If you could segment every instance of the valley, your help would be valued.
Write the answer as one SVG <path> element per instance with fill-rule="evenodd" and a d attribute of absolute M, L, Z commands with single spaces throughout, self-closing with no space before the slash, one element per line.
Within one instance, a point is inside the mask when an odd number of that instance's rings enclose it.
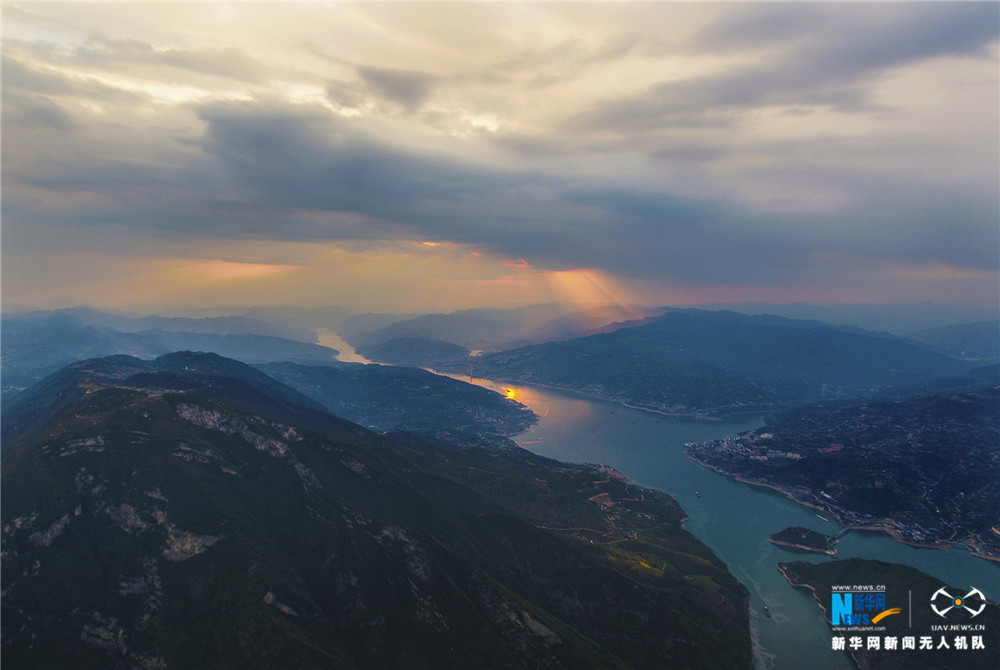
<path fill-rule="evenodd" d="M 88 526 L 87 509 L 127 537 L 114 540 L 114 546 L 132 556 L 131 575 L 119 574 L 123 599 L 126 593 L 146 597 L 139 620 L 120 608 L 128 604 L 107 604 L 106 610 L 88 603 L 90 620 L 64 618 L 62 625 L 81 627 L 82 654 L 101 653 L 94 658 L 115 658 L 118 653 L 135 666 L 166 662 L 167 657 L 147 654 L 149 633 L 166 620 L 149 608 L 167 599 L 178 583 L 162 587 L 171 570 L 163 566 L 205 559 L 237 548 L 239 554 L 265 538 L 229 540 L 243 536 L 225 528 L 249 529 L 225 512 L 228 508 L 250 509 L 241 497 L 223 501 L 217 497 L 241 494 L 251 479 L 260 485 L 280 473 L 274 467 L 254 470 L 246 459 L 224 445 L 244 444 L 268 459 L 286 462 L 303 496 L 302 510 L 314 521 L 294 520 L 292 517 L 266 517 L 304 534 L 281 542 L 296 544 L 320 531 L 307 524 L 333 518 L 327 510 L 334 490 L 339 507 L 360 505 L 367 518 L 389 520 L 407 533 L 430 533 L 418 546 L 446 547 L 448 559 L 435 553 L 435 565 L 480 559 L 474 557 L 497 540 L 462 524 L 465 511 L 509 515 L 548 537 L 537 559 L 560 569 L 565 584 L 535 564 L 523 553 L 533 540 L 509 556 L 520 568 L 499 567 L 493 557 L 485 569 L 495 577 L 500 574 L 518 575 L 517 598 L 531 604 L 522 618 L 525 627 L 550 641 L 540 645 L 498 630 L 499 637 L 483 638 L 483 645 L 534 646 L 546 663 L 573 664 L 585 657 L 596 667 L 622 662 L 632 667 L 647 667 L 651 659 L 684 653 L 686 636 L 696 634 L 679 623 L 685 618 L 667 611 L 635 610 L 641 619 L 660 620 L 681 635 L 667 645 L 630 641 L 627 652 L 616 647 L 614 627 L 598 618 L 581 620 L 557 603 L 572 589 L 575 601 L 582 598 L 579 570 L 608 570 L 655 587 L 666 600 L 656 607 L 667 607 L 678 595 L 668 595 L 670 589 L 689 588 L 693 582 L 715 593 L 727 593 L 723 600 L 707 600 L 714 614 L 698 614 L 698 620 L 744 611 L 743 620 L 735 619 L 731 660 L 742 654 L 753 657 L 758 668 L 795 669 L 802 652 L 823 642 L 822 628 L 803 627 L 794 643 L 780 641 L 768 627 L 772 621 L 785 621 L 797 607 L 779 589 L 752 547 L 754 542 L 764 542 L 779 551 L 806 549 L 855 557 L 868 540 L 854 532 L 845 536 L 842 530 L 783 507 L 774 524 L 791 522 L 795 527 L 748 524 L 748 514 L 774 515 L 754 509 L 761 494 L 734 481 L 737 488 L 718 490 L 719 475 L 693 464 L 692 457 L 728 476 L 792 493 L 792 497 L 842 521 L 849 528 L 891 530 L 904 542 L 950 546 L 927 532 L 940 526 L 914 517 L 876 516 L 874 511 L 851 510 L 846 503 L 859 504 L 853 497 L 829 506 L 827 498 L 874 486 L 876 491 L 895 490 L 885 484 L 895 479 L 855 480 L 861 474 L 825 464 L 818 469 L 828 475 L 842 471 L 840 488 L 815 484 L 818 493 L 805 495 L 812 485 L 788 486 L 779 478 L 738 472 L 731 463 L 783 465 L 793 468 L 809 458 L 850 456 L 850 449 L 865 444 L 865 473 L 888 473 L 906 460 L 905 451 L 916 442 L 937 444 L 949 434 L 952 447 L 948 461 L 936 460 L 924 470 L 909 466 L 906 477 L 924 477 L 909 490 L 928 490 L 927 501 L 939 509 L 954 508 L 953 518 L 965 525 L 951 529 L 949 540 L 961 533 L 974 555 L 988 557 L 992 551 L 989 526 L 970 526 L 980 516 L 984 522 L 997 515 L 988 505 L 990 470 L 980 465 L 991 458 L 990 441 L 996 430 L 989 421 L 994 414 L 995 393 L 981 384 L 992 378 L 991 368 L 972 370 L 965 378 L 966 364 L 944 365 L 904 346 L 897 355 L 925 360 L 929 370 L 947 369 L 945 379 L 935 378 L 931 372 L 905 378 L 909 385 L 885 387 L 881 400 L 873 387 L 856 400 L 841 399 L 783 409 L 792 402 L 774 394 L 767 403 L 733 404 L 733 389 L 721 384 L 729 405 L 637 403 L 626 376 L 618 378 L 622 386 L 582 386 L 575 405 L 584 413 L 569 419 L 562 412 L 551 413 L 557 393 L 507 380 L 503 385 L 453 373 L 454 380 L 415 368 L 330 361 L 280 361 L 280 349 L 265 363 L 249 354 L 253 367 L 212 354 L 177 352 L 151 360 L 120 355 L 72 363 L 4 402 L 4 475 L 17 465 L 19 473 L 41 466 L 38 474 L 52 480 L 53 472 L 42 475 L 56 463 L 73 463 L 78 459 L 117 459 L 119 444 L 132 450 L 161 444 L 171 473 L 177 466 L 196 469 L 175 476 L 185 480 L 198 471 L 213 473 L 194 498 L 219 501 L 217 515 L 229 521 L 191 524 L 167 508 L 185 509 L 186 493 L 179 499 L 163 481 L 142 482 L 143 491 L 128 493 L 141 470 L 119 477 L 121 491 L 112 500 L 104 497 L 114 478 L 91 470 L 101 461 L 87 460 L 83 478 L 74 484 L 77 498 L 90 489 L 97 498 L 81 498 L 77 508 L 27 509 L 17 501 L 19 486 L 5 484 L 5 547 L 17 548 L 9 564 L 15 607 L 37 607 L 34 579 L 56 574 L 30 566 L 52 565 L 52 557 L 42 560 L 42 553 L 61 547 L 71 531 L 103 538 L 109 530 Z M 697 333 L 684 350 L 688 361 L 697 361 L 697 374 L 689 370 L 686 383 L 756 374 L 708 360 L 718 355 L 719 347 L 705 337 L 717 325 L 739 333 L 745 319 L 730 315 L 684 314 L 671 324 L 672 331 Z M 294 622 L 295 635 L 318 635 L 302 619 L 310 610 L 311 586 L 300 596 L 290 595 L 277 576 L 269 577 L 267 589 L 252 597 L 265 608 Z M 378 481 L 370 492 L 341 497 L 354 489 L 318 473 L 328 466 L 313 460 L 319 452 L 311 444 L 339 445 L 340 465 L 363 481 Z M 638 331 L 639 343 L 662 337 L 665 325 L 655 319 L 609 329 L 613 332 L 552 344 L 572 351 L 591 346 L 591 337 L 634 337 L 629 331 Z M 160 423 L 152 431 L 137 424 L 123 433 L 118 429 L 134 421 L 122 413 L 126 407 L 142 407 L 152 417 L 170 415 L 190 424 L 201 436 L 172 436 L 175 429 Z M 841 337 L 818 331 L 813 323 L 750 319 L 750 333 L 781 329 L 784 338 Z M 357 657 L 357 648 L 340 641 L 317 647 L 337 664 L 360 663 L 364 667 L 382 667 L 391 656 Z M 659 459 L 644 460 L 647 440 L 652 444 L 666 437 L 675 449 L 673 469 L 684 463 L 682 479 L 664 477 Z M 948 466 L 967 467 L 963 495 L 946 499 L 935 498 L 937 489 L 925 483 L 930 474 L 949 482 Z M 681 364 L 651 353 L 645 344 L 629 353 L 632 361 L 649 359 L 643 364 L 667 378 Z M 805 378 L 819 368 L 793 356 L 783 365 L 767 365 L 781 373 L 773 379 Z M 587 455 L 590 437 L 583 437 L 590 418 L 602 413 L 625 413 L 596 432 L 599 455 Z M 384 491 L 401 489 L 423 496 L 420 505 L 428 511 L 415 517 Z M 597 625 L 604 633 L 587 633 L 597 647 L 579 647 L 562 631 L 560 620 L 576 630 Z M 283 655 L 307 653 L 274 632 L 264 634 Z M 461 365 L 463 373 L 510 354 L 504 352 L 471 357 Z M 723 537 L 733 535 L 734 523 L 754 530 L 736 545 Z M 134 621 L 115 644 L 105 644 L 114 625 Z M 453 597 L 416 591 L 414 602 L 438 602 Z M 539 437 L 553 433 L 554 420 L 570 430 L 555 441 Z M 737 514 L 726 509 L 745 491 L 753 501 L 744 503 Z M 848 387 L 820 384 L 819 397 L 828 392 L 847 395 Z M 125 548 L 134 536 L 148 548 L 138 553 Z M 874 338 L 856 340 L 883 353 L 885 345 Z M 435 613 L 425 611 L 425 605 L 415 607 L 433 619 L 439 615 L 450 622 L 443 605 Z M 396 599 L 403 622 L 414 605 Z M 14 637 L 10 648 L 33 659 L 31 647 L 19 647 Z M 447 577 L 468 599 L 469 593 L 451 571 Z M 933 574 L 952 574 L 937 564 L 922 566 Z M 231 601 L 249 607 L 251 596 L 248 592 Z M 339 629 L 346 624 L 321 618 L 320 625 Z M 388 575 L 403 568 L 386 564 L 376 570 Z M 781 410 L 760 427 L 764 410 Z M 352 347 L 330 330 L 326 340 Z M 416 652 L 419 658 L 432 658 L 432 646 Z M 886 466 L 870 467 L 876 455 L 885 460 Z M 252 553 L 270 552 L 270 539 Z M 108 421 L 106 430 L 82 429 Z M 751 636 L 737 643 L 736 628 Z M 246 653 L 239 647 L 227 647 L 229 655 Z M 12 609 L 13 616 L 25 616 L 30 609 Z M 348 570 L 358 577 L 362 568 L 352 563 Z M 363 628 L 353 629 L 359 637 L 374 633 Z M 746 365 L 749 355 L 730 352 Z M 390 645 L 385 654 L 407 653 Z M 902 531 L 925 533 L 923 537 L 905 536 Z M 914 557 L 902 553 L 900 560 L 913 563 Z M 837 551 L 825 538 L 836 536 Z M 304 559 L 313 549 L 297 549 Z M 608 465 L 570 465 L 581 461 Z M 273 500 L 274 492 L 255 494 Z M 578 368 L 599 374 L 599 367 Z M 580 567 L 567 571 L 566 560 Z M 303 580 L 301 573 L 290 573 L 293 580 Z M 608 403 L 583 398 L 607 397 Z M 871 556 L 871 549 L 862 549 L 860 555 Z M 710 667 L 703 658 L 696 667 Z M 772 565 L 779 555 L 767 555 Z M 704 511 L 719 509 L 709 518 Z M 487 389 L 466 382 L 482 382 Z M 534 454 L 556 457 L 557 462 Z"/>

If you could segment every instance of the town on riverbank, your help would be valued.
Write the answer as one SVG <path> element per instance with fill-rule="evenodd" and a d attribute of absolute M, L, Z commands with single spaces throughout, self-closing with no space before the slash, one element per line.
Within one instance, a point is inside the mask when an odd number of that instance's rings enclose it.
<path fill-rule="evenodd" d="M 785 412 L 758 430 L 725 439 L 688 444 L 686 452 L 694 461 L 740 481 L 773 489 L 798 502 L 833 516 L 848 530 L 884 531 L 900 542 L 919 547 L 942 548 L 963 545 L 976 556 L 1000 562 L 1000 454 L 996 449 L 1000 419 L 1000 389 L 990 388 L 981 391 L 894 401 L 828 403 Z"/>

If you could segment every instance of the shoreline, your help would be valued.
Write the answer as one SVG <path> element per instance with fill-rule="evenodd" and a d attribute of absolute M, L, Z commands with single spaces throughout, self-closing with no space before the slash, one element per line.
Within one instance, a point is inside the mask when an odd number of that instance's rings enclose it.
<path fill-rule="evenodd" d="M 459 379 L 463 377 L 467 379 L 482 379 L 491 382 L 525 386 L 577 395 L 585 399 L 606 402 L 630 409 L 677 418 L 681 418 L 719 422 L 723 422 L 733 417 L 760 415 L 764 415 L 775 410 L 775 408 L 717 414 L 701 414 L 694 412 L 673 412 L 640 405 L 634 405 L 617 398 L 584 391 L 574 388 L 504 377 L 476 377 L 466 374 L 440 371 L 429 368 L 423 368 L 434 373 Z"/>
<path fill-rule="evenodd" d="M 883 532 L 902 544 L 916 548 L 941 550 L 952 548 L 962 541 L 947 540 L 935 543 L 921 542 L 908 539 L 899 531 L 895 521 L 887 520 L 878 523 L 857 525 L 845 521 L 841 515 L 821 503 L 802 498 L 797 492 L 779 485 L 750 479 L 728 472 L 717 466 L 705 462 L 690 453 L 685 452 L 689 458 L 700 465 L 739 482 L 768 489 L 781 494 L 798 504 L 823 512 L 831 516 L 847 531 L 860 531 Z M 966 551 L 976 557 L 993 562 L 1000 563 L 1000 557 L 975 551 L 971 546 L 966 545 Z"/>
<path fill-rule="evenodd" d="M 786 570 L 787 564 L 780 563 L 776 566 L 778 570 L 793 589 L 801 589 L 808 590 L 822 613 L 821 616 L 824 622 L 830 626 L 831 622 L 828 616 L 829 612 L 816 590 L 812 585 L 793 580 Z M 860 659 L 855 656 L 852 649 L 849 648 L 844 650 L 851 659 L 857 669 L 862 667 Z"/>
<path fill-rule="evenodd" d="M 793 589 L 804 589 L 809 591 L 817 605 L 822 612 L 821 617 L 826 624 L 830 625 L 831 621 L 828 615 L 829 611 L 824 605 L 823 600 L 812 585 L 793 580 L 786 570 L 787 564 L 778 563 L 777 568 L 778 570 Z M 862 667 L 858 658 L 854 656 L 851 649 L 844 650 L 851 659 L 857 669 Z"/>

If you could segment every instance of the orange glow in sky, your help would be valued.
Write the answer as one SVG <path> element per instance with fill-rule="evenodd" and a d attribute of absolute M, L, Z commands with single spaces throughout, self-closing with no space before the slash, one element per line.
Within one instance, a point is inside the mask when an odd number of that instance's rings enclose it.
<path fill-rule="evenodd" d="M 596 269 L 581 268 L 573 270 L 549 272 L 543 275 L 544 280 L 548 283 L 552 291 L 561 299 L 580 304 L 613 304 L 622 306 L 642 302 L 642 298 L 626 287 L 623 283 L 607 273 Z"/>
<path fill-rule="evenodd" d="M 221 282 L 262 279 L 276 276 L 297 269 L 297 265 L 281 265 L 262 263 L 238 262 L 219 260 L 198 261 L 183 265 L 173 270 L 179 277 L 194 283 Z"/>

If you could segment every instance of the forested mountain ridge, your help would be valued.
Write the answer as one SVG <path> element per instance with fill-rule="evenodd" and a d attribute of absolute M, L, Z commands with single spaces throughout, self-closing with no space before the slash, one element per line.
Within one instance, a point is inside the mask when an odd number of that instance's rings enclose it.
<path fill-rule="evenodd" d="M 838 396 L 864 396 L 889 388 L 928 382 L 937 378 L 961 375 L 972 365 L 890 336 L 852 332 L 783 318 L 694 310 L 675 310 L 636 326 L 577 339 L 532 346 L 476 357 L 444 368 L 477 376 L 551 385 L 664 412 L 713 416 L 742 412 L 756 412 Z"/>
<path fill-rule="evenodd" d="M 88 362 L 88 374 L 69 369 L 64 386 L 27 395 L 48 400 L 48 420 L 11 446 L 3 463 L 3 664 L 15 667 L 429 667 L 676 667 L 729 668 L 751 664 L 746 591 L 707 548 L 682 529 L 683 512 L 670 497 L 638 487 L 606 468 L 557 463 L 511 446 L 460 445 L 378 435 L 308 406 L 295 405 L 284 386 L 248 376 L 242 365 L 212 355 L 183 353 L 171 360 L 175 374 L 152 372 L 124 356 Z"/>

